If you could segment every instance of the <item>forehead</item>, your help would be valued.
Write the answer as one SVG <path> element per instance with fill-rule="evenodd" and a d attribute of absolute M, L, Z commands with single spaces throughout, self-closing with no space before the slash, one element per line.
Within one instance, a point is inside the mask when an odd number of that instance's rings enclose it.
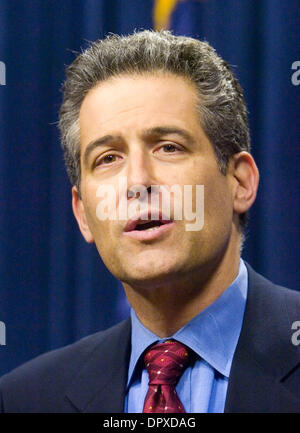
<path fill-rule="evenodd" d="M 197 108 L 197 93 L 195 85 L 185 78 L 173 74 L 159 73 L 147 73 L 140 75 L 121 75 L 100 83 L 88 92 L 82 104 L 79 117 L 81 138 L 85 139 L 87 134 L 90 138 L 101 129 L 109 130 L 124 127 L 145 128 L 145 121 L 150 127 L 163 122 L 174 124 L 174 120 L 180 126 L 198 122 Z"/>

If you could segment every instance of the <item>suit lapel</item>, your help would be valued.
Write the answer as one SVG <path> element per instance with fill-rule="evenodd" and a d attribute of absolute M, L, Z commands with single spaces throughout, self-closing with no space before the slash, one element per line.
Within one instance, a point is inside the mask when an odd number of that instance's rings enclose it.
<path fill-rule="evenodd" d="M 241 333 L 234 356 L 230 374 L 225 407 L 225 412 L 270 412 L 295 410 L 299 402 L 286 388 L 282 380 L 299 362 L 299 355 L 296 348 L 290 343 L 291 333 L 291 323 L 287 320 L 287 316 L 282 313 L 282 309 L 285 304 L 284 298 L 284 290 L 274 286 L 272 283 L 253 271 L 251 267 L 247 264 L 249 279 L 247 303 Z M 281 395 L 280 401 L 277 396 Z"/>
<path fill-rule="evenodd" d="M 274 385 L 274 380 L 268 376 L 261 366 L 255 360 L 252 353 L 249 353 L 247 349 L 239 344 L 234 357 L 230 374 L 227 394 L 225 406 L 225 412 L 271 412 L 271 400 L 265 396 L 269 395 Z"/>
<path fill-rule="evenodd" d="M 81 369 L 77 377 L 68 389 L 66 396 L 69 401 L 81 412 L 100 413 L 121 413 L 124 409 L 124 402 L 129 360 L 130 354 L 131 320 L 128 319 L 113 328 L 96 347 L 86 362 Z"/>

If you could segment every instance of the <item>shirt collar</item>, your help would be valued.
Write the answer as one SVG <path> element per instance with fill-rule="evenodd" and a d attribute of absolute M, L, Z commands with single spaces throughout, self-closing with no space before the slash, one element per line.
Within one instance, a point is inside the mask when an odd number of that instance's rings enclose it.
<path fill-rule="evenodd" d="M 140 357 L 147 347 L 158 341 L 162 342 L 168 339 L 173 338 L 181 342 L 189 347 L 214 368 L 225 376 L 229 376 L 233 356 L 241 330 L 247 295 L 248 283 L 248 274 L 247 269 L 242 259 L 240 259 L 238 275 L 231 285 L 223 292 L 215 302 L 202 311 L 183 327 L 171 336 L 163 339 L 154 334 L 141 323 L 133 309 L 131 309 L 132 332 L 131 339 L 132 344 L 128 375 L 128 386 L 130 382 L 137 363 Z"/>

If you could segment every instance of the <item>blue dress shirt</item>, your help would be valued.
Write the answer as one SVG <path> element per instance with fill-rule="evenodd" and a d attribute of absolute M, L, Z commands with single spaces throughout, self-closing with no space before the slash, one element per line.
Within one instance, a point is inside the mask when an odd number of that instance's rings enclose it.
<path fill-rule="evenodd" d="M 241 330 L 247 296 L 248 282 L 248 271 L 242 259 L 240 261 L 238 275 L 233 282 L 214 303 L 209 306 L 173 335 L 163 339 L 158 337 L 142 325 L 133 309 L 131 309 L 132 330 L 131 341 L 131 354 L 129 366 L 127 388 L 124 411 L 131 413 L 143 413 L 143 406 L 148 387 L 148 373 L 143 364 L 141 357 L 146 348 L 156 342 L 162 342 L 171 338 L 183 343 L 194 351 L 198 356 L 195 362 L 185 370 L 176 387 L 178 395 L 187 413 L 219 413 L 224 412 L 229 373 L 231 368 L 232 360 Z"/>

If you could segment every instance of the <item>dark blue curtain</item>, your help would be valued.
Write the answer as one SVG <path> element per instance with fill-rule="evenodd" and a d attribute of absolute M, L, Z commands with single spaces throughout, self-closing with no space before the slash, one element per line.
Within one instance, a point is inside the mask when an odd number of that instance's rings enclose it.
<path fill-rule="evenodd" d="M 105 268 L 94 246 L 86 244 L 78 230 L 71 209 L 71 188 L 65 172 L 56 124 L 61 100 L 60 87 L 64 79 L 64 68 L 74 59 L 74 52 L 86 47 L 88 42 L 103 37 L 109 32 L 127 34 L 136 29 L 153 28 L 152 11 L 154 1 L 122 0 L 0 0 L 0 59 L 6 66 L 6 85 L 0 85 L 0 319 L 6 326 L 6 345 L 0 345 L 0 374 L 47 350 L 73 342 L 81 337 L 114 324 L 128 315 L 128 307 L 120 284 Z M 300 180 L 299 176 L 300 158 L 300 86 L 292 83 L 292 63 L 300 60 L 300 2 L 296 0 L 215 0 L 197 1 L 179 1 L 171 17 L 171 28 L 176 33 L 208 40 L 234 68 L 244 88 L 249 109 L 253 151 L 261 173 L 261 181 L 257 201 L 252 209 L 247 241 L 243 255 L 256 269 L 276 282 L 299 290 L 300 274 L 298 259 L 300 252 Z"/>

